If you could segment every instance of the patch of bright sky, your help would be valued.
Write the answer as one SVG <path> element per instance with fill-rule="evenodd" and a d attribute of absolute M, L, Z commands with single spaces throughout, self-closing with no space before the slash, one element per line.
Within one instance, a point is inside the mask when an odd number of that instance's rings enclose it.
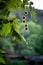
<path fill-rule="evenodd" d="M 34 3 L 33 6 L 34 7 L 37 9 L 39 9 L 43 10 L 43 0 L 29 0 L 32 1 Z M 22 1 L 24 0 L 20 0 Z"/>
<path fill-rule="evenodd" d="M 43 0 L 29 0 L 32 1 L 34 3 L 33 6 L 34 7 L 38 9 L 39 9 L 43 10 Z"/>

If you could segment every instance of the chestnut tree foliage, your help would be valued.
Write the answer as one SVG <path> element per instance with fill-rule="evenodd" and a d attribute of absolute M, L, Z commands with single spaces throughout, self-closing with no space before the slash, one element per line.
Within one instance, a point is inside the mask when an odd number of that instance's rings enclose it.
<path fill-rule="evenodd" d="M 0 40 L 4 38 L 5 37 L 10 36 L 12 40 L 15 40 L 16 38 L 16 40 L 21 42 L 23 39 L 23 38 L 19 32 L 18 31 L 18 26 L 20 22 L 19 21 L 16 17 L 12 18 L 9 19 L 8 17 L 12 9 L 14 9 L 15 12 L 17 8 L 20 8 L 24 13 L 25 7 L 25 5 L 29 5 L 30 9 L 30 13 L 33 18 L 35 15 L 34 11 L 33 10 L 31 5 L 33 5 L 33 3 L 31 2 L 28 1 L 30 0 L 22 0 L 24 1 L 20 0 L 0 0 Z M 4 63 L 2 62 L 6 63 L 4 61 L 2 57 L 0 55 L 0 59 L 3 60 L 3 61 L 4 62 L 1 61 L 0 62 L 1 62 Z"/>
<path fill-rule="evenodd" d="M 3 37 L 3 34 L 5 36 L 9 35 L 10 32 L 12 34 L 9 36 L 13 37 L 17 38 L 15 39 L 21 40 L 21 36 L 18 32 L 18 28 L 17 25 L 19 25 L 19 20 L 18 19 L 14 17 L 15 18 L 8 19 L 9 14 L 12 9 L 16 10 L 18 7 L 23 11 L 25 10 L 25 5 L 29 5 L 30 6 L 30 10 L 31 16 L 32 14 L 34 18 L 34 13 L 31 6 L 33 3 L 31 2 L 29 3 L 28 1 L 30 0 L 22 0 L 24 1 L 20 0 L 0 0 L 0 37 Z"/>

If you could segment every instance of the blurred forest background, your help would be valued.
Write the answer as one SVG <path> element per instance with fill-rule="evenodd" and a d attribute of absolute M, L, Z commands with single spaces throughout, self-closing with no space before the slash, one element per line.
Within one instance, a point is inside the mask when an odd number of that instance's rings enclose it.
<path fill-rule="evenodd" d="M 29 11 L 27 6 L 28 15 L 26 17 L 27 17 L 28 31 L 26 31 L 24 30 L 24 26 L 23 23 L 20 23 L 19 31 L 24 36 L 28 43 L 28 45 L 26 45 L 24 44 L 24 50 L 22 50 L 22 54 L 24 54 L 25 55 L 26 54 L 26 55 L 43 55 L 43 11 L 42 10 L 38 10 L 38 9 L 33 8 L 36 13 L 36 21 L 35 21 L 32 19 Z M 19 9 L 17 11 L 16 14 L 18 14 L 18 15 L 15 16 L 18 18 L 22 21 L 21 17 L 22 18 L 22 16 L 23 15 L 22 12 Z M 18 16 L 19 14 L 20 16 Z M 20 14 L 21 14 L 21 15 Z M 33 54 L 32 54 L 33 53 Z"/>
<path fill-rule="evenodd" d="M 8 13 L 10 14 L 8 16 L 9 21 L 11 19 L 10 23 L 7 23 L 8 21 L 7 22 L 4 22 L 4 25 L 1 23 L 1 21 L 3 21 L 1 17 L 2 17 L 2 13 L 4 10 L 1 12 L 1 10 L 0 10 L 0 24 L 2 24 L 2 25 L 0 25 L 0 51 L 1 52 L 0 55 L 2 55 L 3 56 L 3 53 L 6 53 L 6 55 L 21 55 L 21 56 L 40 56 L 40 55 L 43 55 L 43 11 L 42 10 L 38 10 L 38 9 L 33 8 L 34 11 L 35 11 L 36 14 L 36 21 L 31 17 L 30 12 L 28 7 L 26 7 L 26 9 L 28 13 L 27 15 L 25 15 L 26 16 L 26 21 L 28 26 L 28 30 L 25 30 L 24 23 L 22 22 L 22 17 L 24 15 L 24 12 L 20 8 L 17 8 L 16 11 L 13 8 L 10 10 L 10 13 L 9 13 L 9 11 L 7 12 L 7 15 Z M 12 24 L 12 18 L 14 19 L 13 26 L 12 29 L 11 29 L 10 23 Z M 1 57 L 0 58 L 2 61 L 0 61 L 1 62 L 3 61 L 3 63 L 5 63 L 4 59 L 2 59 Z M 14 26 L 14 32 L 12 30 Z M 22 35 L 21 37 L 18 34 L 19 33 L 21 35 Z M 21 37 L 22 37 L 23 40 L 21 41 Z M 6 16 L 4 17 L 6 19 Z M 1 26 L 3 26 L 2 28 Z M 10 34 L 8 34 L 10 32 Z M 13 36 L 11 37 L 11 35 Z M 10 30 L 11 30 L 11 33 Z M 18 33 L 17 33 L 18 30 Z M 7 34 L 8 34 L 8 37 Z M 20 64 L 23 65 L 23 64 Z M 16 19 L 16 18 L 18 18 Z M 19 23 L 18 22 L 19 21 Z M 18 24 L 16 25 L 16 24 Z M 2 31 L 3 30 L 3 32 Z M 14 33 L 12 34 L 12 33 Z M 1 36 L 2 35 L 2 37 Z M 14 37 L 14 36 L 16 36 Z M 15 38 L 15 37 L 17 37 Z M 16 40 L 16 39 L 18 39 Z M 23 63 L 21 62 L 21 63 Z M 1 7 L 0 7 L 1 8 Z M 7 10 L 6 10 L 7 11 Z M 4 14 L 5 15 L 5 14 Z M 5 21 L 5 20 L 4 20 Z M 6 23 L 7 23 L 7 24 Z M 6 24 L 6 25 L 5 24 Z M 1 29 L 2 29 L 2 30 Z M 3 29 L 4 29 L 4 30 Z M 9 30 L 8 29 L 9 29 Z M 17 34 L 16 33 L 17 33 Z M 4 35 L 3 35 L 4 34 Z M 22 36 L 23 36 L 23 37 Z M 3 38 L 2 38 L 3 37 Z M 12 40 L 13 39 L 13 40 Z M 21 43 L 22 42 L 22 43 Z M 16 64 L 15 64 L 16 65 Z"/>
<path fill-rule="evenodd" d="M 28 30 L 26 31 L 24 27 L 24 24 L 22 22 L 23 11 L 22 13 L 20 9 L 16 9 L 18 10 L 16 12 L 12 11 L 11 12 L 9 16 L 10 17 L 16 17 L 20 20 L 18 25 L 19 33 L 22 34 L 28 43 L 27 45 L 24 41 L 23 43 L 24 44 L 22 44 L 17 41 L 11 41 L 10 37 L 4 38 L 3 41 L 0 41 L 2 44 L 0 46 L 4 44 L 2 43 L 6 44 L 11 45 L 11 43 L 14 44 L 14 53 L 15 51 L 14 55 L 15 54 L 28 55 L 43 55 L 43 11 L 39 10 L 38 10 L 34 8 L 35 12 L 36 10 L 36 15 L 37 21 L 36 22 L 31 19 L 31 16 L 28 10 L 28 15 L 26 16 L 27 18 Z M 6 46 L 5 50 L 7 48 Z M 27 6 L 27 8 L 28 8 L 28 7 Z M 8 44 L 8 43 L 9 43 L 10 44 Z M 32 53 L 33 53 L 34 54 L 32 54 Z"/>

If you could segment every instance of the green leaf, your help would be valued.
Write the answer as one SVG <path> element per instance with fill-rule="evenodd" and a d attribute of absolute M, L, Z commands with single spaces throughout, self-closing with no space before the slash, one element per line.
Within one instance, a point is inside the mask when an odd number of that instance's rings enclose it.
<path fill-rule="evenodd" d="M 22 7 L 20 7 L 23 12 L 25 11 L 25 5 L 29 5 L 29 1 L 28 3 L 29 0 L 23 0 L 21 6 Z"/>
<path fill-rule="evenodd" d="M 30 13 L 33 20 L 36 21 L 36 14 L 32 7 L 30 6 L 29 5 L 30 11 Z"/>
<path fill-rule="evenodd" d="M 8 8 L 9 9 L 14 8 L 16 11 L 16 8 L 20 7 L 22 2 L 20 1 L 22 0 L 11 0 L 7 3 L 6 4 Z"/>
<path fill-rule="evenodd" d="M 18 19 L 14 19 L 13 26 L 14 30 L 18 32 L 18 27 L 19 23 Z"/>
<path fill-rule="evenodd" d="M 6 53 L 6 51 L 0 49 L 0 53 Z"/>
<path fill-rule="evenodd" d="M 0 56 L 0 63 L 6 64 L 5 60 Z"/>
<path fill-rule="evenodd" d="M 6 36 L 10 33 L 11 29 L 11 27 L 10 23 L 6 23 L 8 24 L 4 24 L 2 28 L 2 32 L 4 32 L 2 34 Z"/>
<path fill-rule="evenodd" d="M 16 40 L 20 42 L 22 41 L 21 35 L 13 29 L 12 34 L 12 38 L 16 37 L 15 38 Z"/>
<path fill-rule="evenodd" d="M 2 0 L 0 0 L 1 3 Z"/>
<path fill-rule="evenodd" d="M 23 0 L 23 5 L 25 5 L 23 6 L 28 5 L 28 1 L 30 0 Z"/>

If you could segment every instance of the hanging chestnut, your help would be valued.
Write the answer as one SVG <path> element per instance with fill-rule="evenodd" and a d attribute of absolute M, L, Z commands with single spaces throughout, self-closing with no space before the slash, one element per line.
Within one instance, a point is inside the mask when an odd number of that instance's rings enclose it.
<path fill-rule="evenodd" d="M 25 30 L 28 30 L 28 28 L 25 28 Z"/>
<path fill-rule="evenodd" d="M 25 15 L 29 14 L 28 13 L 28 11 L 25 11 Z"/>
<path fill-rule="evenodd" d="M 24 23 L 27 21 L 23 20 L 23 24 Z"/>
<path fill-rule="evenodd" d="M 27 27 L 27 24 L 25 24 L 25 27 Z"/>
<path fill-rule="evenodd" d="M 28 26 L 29 25 L 25 24 L 25 30 L 28 30 Z"/>
<path fill-rule="evenodd" d="M 33 5 L 33 2 L 31 0 L 30 5 Z"/>
<path fill-rule="evenodd" d="M 25 15 L 24 17 L 23 15 L 22 19 L 26 19 Z"/>

